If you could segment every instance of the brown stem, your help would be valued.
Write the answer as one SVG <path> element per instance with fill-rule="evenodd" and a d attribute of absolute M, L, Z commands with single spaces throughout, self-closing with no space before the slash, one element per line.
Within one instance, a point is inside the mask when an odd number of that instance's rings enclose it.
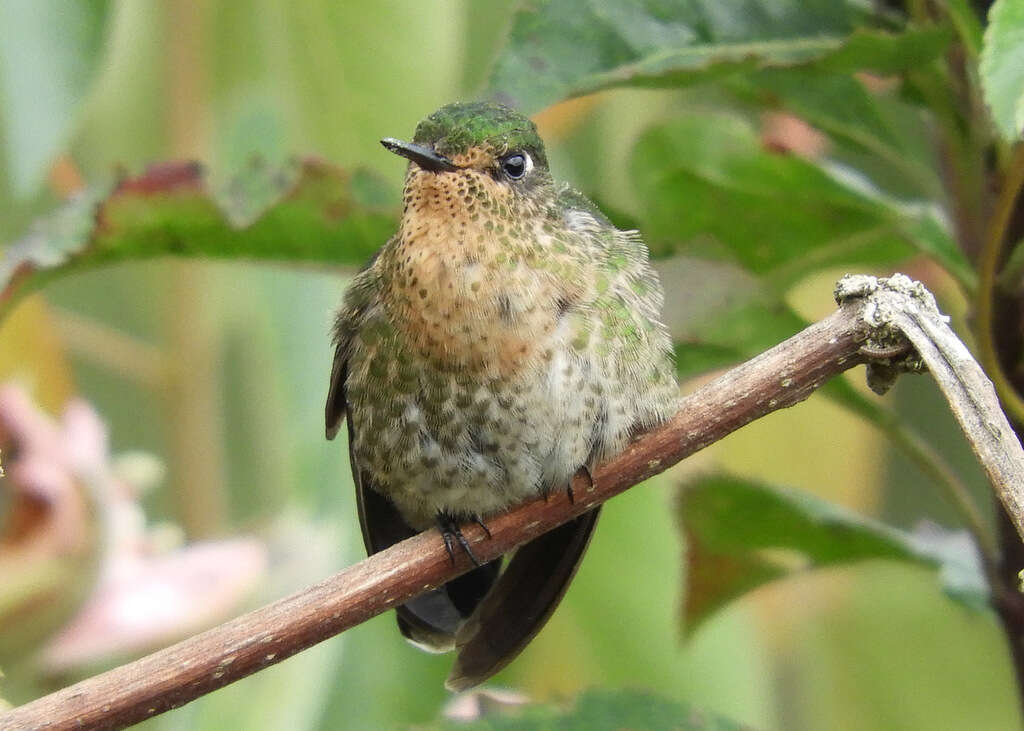
<path fill-rule="evenodd" d="M 387 610 L 472 568 L 465 554 L 452 563 L 436 530 L 430 530 L 373 556 L 316 585 L 170 647 L 0 715 L 0 728 L 83 729 L 122 727 L 174 708 L 277 662 Z M 769 412 L 799 403 L 834 375 L 865 361 L 857 352 L 867 333 L 856 304 L 849 304 L 776 347 L 730 371 L 681 401 L 678 413 L 668 423 L 637 440 L 621 454 L 593 471 L 593 485 L 581 477 L 574 485 L 575 500 L 571 503 L 566 496 L 538 499 L 489 520 L 490 539 L 479 526 L 469 525 L 464 530 L 479 560 L 488 561 L 569 520 Z"/>
<path fill-rule="evenodd" d="M 220 338 L 218 300 L 203 261 L 170 262 L 164 276 L 171 285 L 160 311 L 167 314 L 163 326 L 167 353 L 173 353 L 166 370 L 165 408 L 169 426 L 168 461 L 179 522 L 191 539 L 207 538 L 223 533 L 229 512 L 226 484 L 225 426 L 223 422 Z M 168 107 L 168 140 L 174 159 L 209 159 L 209 120 L 204 118 L 210 86 L 211 50 L 209 43 L 212 9 L 207 4 L 181 0 L 166 3 L 167 45 L 166 79 L 170 100 Z"/>

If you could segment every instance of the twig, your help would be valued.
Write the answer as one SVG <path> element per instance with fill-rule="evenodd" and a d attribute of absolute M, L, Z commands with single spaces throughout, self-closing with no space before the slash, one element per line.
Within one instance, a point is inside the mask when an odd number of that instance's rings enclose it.
<path fill-rule="evenodd" d="M 174 708 L 277 662 L 449 580 L 472 568 L 464 554 L 453 565 L 436 530 L 431 530 L 383 551 L 319 584 L 180 643 L 0 715 L 0 729 L 85 729 L 122 727 Z M 859 347 L 879 330 L 868 323 L 878 308 L 874 298 L 881 287 L 846 288 L 844 303 L 836 313 L 718 378 L 681 401 L 678 413 L 668 423 L 633 443 L 624 453 L 594 470 L 593 483 L 580 477 L 574 485 L 575 501 L 559 495 L 549 501 L 539 498 L 488 521 L 490 538 L 475 524 L 463 529 L 480 561 L 488 561 L 582 513 L 769 412 L 799 403 L 834 375 L 865 361 Z M 1024 514 L 1013 513 L 1019 531 L 1024 523 Z M 1012 458 L 1024 463 L 1020 449 Z"/>

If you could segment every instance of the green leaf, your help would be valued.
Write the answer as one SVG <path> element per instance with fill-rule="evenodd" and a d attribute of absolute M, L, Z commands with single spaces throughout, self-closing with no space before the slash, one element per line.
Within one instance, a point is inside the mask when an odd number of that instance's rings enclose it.
<path fill-rule="evenodd" d="M 682 488 L 678 514 L 687 540 L 687 571 L 683 618 L 685 631 L 691 631 L 729 602 L 765 584 L 813 568 L 847 565 L 869 559 L 884 559 L 908 562 L 936 569 L 948 596 L 974 609 L 987 606 L 988 590 L 976 552 L 968 537 L 932 528 L 911 535 L 805 493 L 787 490 L 733 476 L 720 474 L 703 476 Z"/>
<path fill-rule="evenodd" d="M 770 70 L 731 79 L 728 86 L 740 97 L 760 108 L 776 109 L 793 114 L 827 135 L 831 143 L 828 156 L 862 171 L 880 187 L 905 197 L 940 200 L 943 194 L 942 181 L 934 164 L 930 119 L 918 105 L 909 103 L 899 95 L 898 90 L 869 92 L 860 79 L 853 75 L 828 73 L 813 69 Z"/>
<path fill-rule="evenodd" d="M 813 66 L 828 71 L 842 73 L 861 71 L 870 71 L 883 75 L 897 74 L 909 69 L 918 68 L 939 57 L 947 50 L 953 38 L 952 30 L 941 26 L 909 28 L 901 33 L 893 33 L 859 29 L 852 34 L 832 53 L 824 56 Z"/>
<path fill-rule="evenodd" d="M 922 254 L 932 258 L 954 276 L 969 293 L 976 288 L 976 273 L 957 243 L 945 213 L 938 202 L 927 200 L 903 200 L 884 191 L 857 171 L 837 166 L 831 171 L 836 180 L 843 180 L 849 189 L 858 191 L 865 200 L 873 203 L 880 218 L 891 222 L 900 237 Z"/>
<path fill-rule="evenodd" d="M 679 87 L 717 78 L 725 74 L 771 68 L 815 67 L 833 72 L 872 71 L 883 74 L 893 74 L 927 62 L 939 55 L 948 45 L 951 35 L 946 29 L 929 28 L 898 34 L 881 31 L 856 30 L 849 35 L 819 36 L 800 38 L 757 40 L 738 44 L 726 42 L 694 48 L 667 50 L 607 72 L 594 74 L 579 80 L 571 96 L 624 86 L 651 87 Z"/>
<path fill-rule="evenodd" d="M 983 33 L 980 21 L 970 0 L 944 0 L 942 4 L 958 36 L 972 59 L 977 59 L 982 47 L 983 39 Z"/>
<path fill-rule="evenodd" d="M 565 710 L 553 705 L 537 704 L 509 708 L 509 715 L 488 715 L 472 722 L 458 721 L 446 721 L 438 726 L 442 729 L 476 731 L 526 731 L 535 729 L 553 731 L 588 731 L 592 729 L 643 729 L 652 731 L 739 731 L 747 727 L 725 718 L 702 712 L 688 705 L 636 690 L 589 690 L 582 694 L 571 709 Z"/>
<path fill-rule="evenodd" d="M 490 94 L 526 111 L 534 111 L 566 98 L 618 86 L 676 86 L 698 82 L 736 71 L 819 63 L 832 70 L 872 69 L 887 74 L 918 65 L 941 53 L 949 41 L 949 32 L 939 28 L 916 29 L 902 34 L 865 26 L 878 20 L 863 12 L 861 3 L 826 0 L 745 0 L 733 3 L 704 0 L 688 3 L 668 3 L 663 0 L 635 0 L 623 3 L 608 3 L 597 0 L 569 3 L 540 0 L 527 4 L 514 18 L 508 45 L 497 60 L 490 84 Z"/>
<path fill-rule="evenodd" d="M 666 310 L 666 320 L 673 338 L 678 379 L 684 381 L 716 369 L 735 365 L 769 349 L 806 328 L 810 324 L 790 307 L 781 296 L 759 287 L 735 272 L 721 272 L 722 266 L 685 258 L 678 263 L 694 275 L 688 280 L 681 280 L 677 272 L 663 269 L 662 276 L 669 289 L 676 293 L 674 310 Z M 847 378 L 836 377 L 823 384 L 818 393 L 885 432 L 897 417 L 876 399 L 869 399 L 854 387 Z M 687 300 L 688 293 L 693 293 L 692 301 Z"/>
<path fill-rule="evenodd" d="M 684 116 L 644 133 L 634 150 L 631 169 L 640 199 L 645 205 L 646 232 L 654 257 L 682 251 L 729 259 L 753 274 L 783 273 L 782 287 L 811 270 L 836 263 L 894 262 L 910 251 L 898 238 L 893 222 L 880 220 L 876 207 L 842 186 L 810 161 L 765 151 L 750 124 L 735 116 L 710 114 Z"/>
<path fill-rule="evenodd" d="M 989 23 L 985 32 L 980 67 L 980 73 L 984 95 L 1000 133 L 1008 140 L 1018 140 L 1024 132 L 1024 3 L 1019 0 L 996 0 L 989 11 Z"/>
<path fill-rule="evenodd" d="M 806 327 L 807 322 L 794 313 L 781 299 L 758 291 L 756 287 L 746 292 L 735 292 L 733 297 L 721 300 L 715 307 L 671 327 L 675 346 L 677 373 L 680 380 L 694 377 L 710 370 L 736 364 L 772 347 Z"/>
<path fill-rule="evenodd" d="M 141 176 L 124 179 L 115 186 L 102 186 L 73 200 L 50 217 L 38 222 L 26 236 L 6 249 L 0 259 L 0 313 L 9 309 L 18 297 L 67 272 L 114 261 L 166 255 L 176 255 L 314 262 L 341 265 L 361 265 L 384 243 L 396 227 L 397 196 L 379 178 L 365 171 L 352 175 L 319 160 L 309 159 L 280 168 L 254 163 L 222 191 L 212 192 L 198 164 L 168 164 L 152 168 Z"/>
<path fill-rule="evenodd" d="M 813 270 L 834 265 L 889 266 L 907 256 L 915 248 L 938 259 L 960 277 L 970 277 L 970 269 L 957 249 L 937 208 L 926 203 L 904 202 L 887 195 L 854 170 L 826 161 L 816 162 L 764 150 L 753 128 L 742 118 L 721 114 L 685 115 L 645 133 L 635 147 L 630 170 L 645 211 L 645 230 L 654 257 L 684 252 L 730 260 L 752 274 L 769 277 L 771 286 L 778 292 Z"/>
<path fill-rule="evenodd" d="M 111 3 L 107 0 L 81 0 L 71 3 L 60 0 L 1 0 L 0 5 L 0 118 L 13 187 L 18 194 L 27 195 L 41 183 L 46 169 L 67 139 L 80 105 L 91 86 L 98 70 Z"/>
<path fill-rule="evenodd" d="M 661 274 L 668 290 L 674 292 L 673 309 L 666 309 L 666 320 L 673 338 L 678 379 L 684 381 L 712 370 L 735 365 L 771 348 L 804 329 L 810 324 L 796 313 L 779 294 L 769 291 L 725 265 L 682 257 L 672 268 L 663 267 Z M 851 385 L 848 379 L 836 377 L 824 384 L 818 392 L 849 411 L 883 430 L 895 417 L 874 399 L 869 399 Z"/>

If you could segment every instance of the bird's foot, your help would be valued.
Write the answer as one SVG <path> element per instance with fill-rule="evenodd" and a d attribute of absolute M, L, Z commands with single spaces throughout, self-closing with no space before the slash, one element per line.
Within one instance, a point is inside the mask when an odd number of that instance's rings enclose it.
<path fill-rule="evenodd" d="M 488 539 L 492 538 L 491 532 L 487 525 L 478 517 L 473 520 L 484 532 Z"/>
<path fill-rule="evenodd" d="M 592 473 L 588 465 L 584 464 L 578 470 L 575 476 L 578 475 L 582 475 L 587 481 L 590 487 L 594 486 L 594 481 Z M 568 498 L 571 504 L 575 504 L 575 493 L 573 487 L 573 478 L 570 478 L 569 482 L 567 483 L 566 490 Z"/>
<path fill-rule="evenodd" d="M 478 567 L 483 565 L 474 554 L 469 542 L 463 534 L 456 519 L 445 513 L 439 512 L 436 517 L 436 523 L 444 541 L 447 552 L 453 565 L 455 561 L 455 544 L 457 543 L 467 555 L 473 564 Z M 488 538 L 492 537 L 490 531 L 478 517 L 474 521 L 483 528 Z"/>

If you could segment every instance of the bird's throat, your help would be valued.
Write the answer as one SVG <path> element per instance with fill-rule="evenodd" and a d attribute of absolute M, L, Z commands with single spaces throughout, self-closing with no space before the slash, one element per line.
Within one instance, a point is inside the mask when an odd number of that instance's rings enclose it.
<path fill-rule="evenodd" d="M 408 344 L 441 369 L 488 371 L 505 378 L 544 356 L 544 340 L 553 333 L 572 282 L 554 270 L 541 228 L 516 216 L 510 201 L 503 200 L 485 187 L 488 181 L 474 175 L 411 173 L 405 192 L 405 207 L 400 231 L 382 252 L 379 264 L 383 276 L 384 300 L 389 316 Z"/>

